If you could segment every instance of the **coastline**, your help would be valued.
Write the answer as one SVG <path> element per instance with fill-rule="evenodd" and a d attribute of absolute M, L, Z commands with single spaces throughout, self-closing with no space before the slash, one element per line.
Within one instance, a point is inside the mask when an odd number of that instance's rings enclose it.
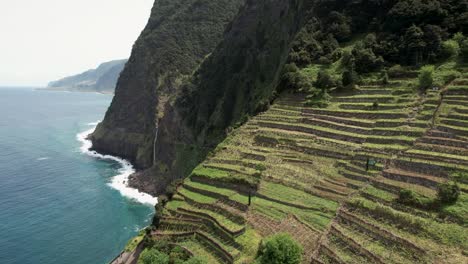
<path fill-rule="evenodd" d="M 37 88 L 34 90 L 43 91 L 62 92 L 69 92 L 88 93 L 96 93 L 106 95 L 114 95 L 114 92 L 112 91 L 103 91 L 89 90 L 85 90 L 71 89 L 64 87 L 55 88 L 49 87 L 45 87 L 43 88 Z"/>
<path fill-rule="evenodd" d="M 118 171 L 118 174 L 113 177 L 111 181 L 108 185 L 112 188 L 118 190 L 122 196 L 143 204 L 154 206 L 157 204 L 157 197 L 154 197 L 147 193 L 141 192 L 138 189 L 130 187 L 129 182 L 129 177 L 136 172 L 132 164 L 128 161 L 124 159 L 114 156 L 101 154 L 95 151 L 91 150 L 92 146 L 92 142 L 88 138 L 91 133 L 93 133 L 96 127 L 99 122 L 91 123 L 88 124 L 91 128 L 85 131 L 78 133 L 76 137 L 81 144 L 80 151 L 84 154 L 97 159 L 110 160 L 119 163 L 121 167 Z"/>

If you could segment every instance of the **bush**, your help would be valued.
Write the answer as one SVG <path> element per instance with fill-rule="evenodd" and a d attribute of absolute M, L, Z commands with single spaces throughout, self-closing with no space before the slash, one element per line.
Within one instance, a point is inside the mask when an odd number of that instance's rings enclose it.
<path fill-rule="evenodd" d="M 165 192 L 168 200 L 172 200 L 173 195 L 176 193 L 177 189 L 183 182 L 183 180 L 179 179 L 175 180 L 174 180 L 166 187 Z"/>
<path fill-rule="evenodd" d="M 443 183 L 438 185 L 438 194 L 437 192 L 438 200 L 443 204 L 452 204 L 456 202 L 460 194 L 460 189 L 458 185 L 458 184 L 451 182 L 446 182 L 448 183 Z"/>
<path fill-rule="evenodd" d="M 162 204 L 159 203 L 155 205 L 155 213 L 153 217 L 152 224 L 154 226 L 157 228 L 158 228 L 162 217 L 164 212 L 164 208 Z"/>
<path fill-rule="evenodd" d="M 355 70 L 360 73 L 366 73 L 374 71 L 379 69 L 383 66 L 384 62 L 383 58 L 380 56 L 376 56 L 371 47 L 366 47 L 366 46 L 363 42 L 359 42 L 352 51 L 352 54 L 355 59 Z"/>
<path fill-rule="evenodd" d="M 348 70 L 346 71 L 344 71 L 342 75 L 342 82 L 343 86 L 347 87 L 354 88 L 357 82 L 359 81 L 359 77 L 356 72 Z"/>
<path fill-rule="evenodd" d="M 256 164 L 255 167 L 256 170 L 261 171 L 265 171 L 267 169 L 265 165 L 261 164 Z"/>
<path fill-rule="evenodd" d="M 455 41 L 461 46 L 462 43 L 465 39 L 465 37 L 462 32 L 459 32 L 455 34 L 454 35 L 452 39 Z"/>
<path fill-rule="evenodd" d="M 434 66 L 430 65 L 429 65 L 422 67 L 422 68 L 419 75 L 419 87 L 423 90 L 425 90 L 431 87 L 432 87 L 434 80 L 434 76 L 433 78 L 434 72 Z"/>
<path fill-rule="evenodd" d="M 159 195 L 158 198 L 158 203 L 159 203 L 163 206 L 165 206 L 169 200 L 167 195 Z"/>
<path fill-rule="evenodd" d="M 326 56 L 321 56 L 318 60 L 317 62 L 318 64 L 327 65 L 331 64 L 333 62 Z"/>
<path fill-rule="evenodd" d="M 355 66 L 355 59 L 351 52 L 350 52 L 346 50 L 346 51 L 343 52 L 341 58 L 341 67 L 345 68 L 346 69 L 353 69 Z"/>
<path fill-rule="evenodd" d="M 289 234 L 282 233 L 274 235 L 266 239 L 262 244 L 259 250 L 259 259 L 261 264 L 297 264 L 301 263 L 303 250 L 300 244 L 293 240 Z"/>
<path fill-rule="evenodd" d="M 418 203 L 417 200 L 416 195 L 413 191 L 404 189 L 402 190 L 400 190 L 399 195 L 397 201 L 402 204 L 409 205 L 414 205 Z"/>
<path fill-rule="evenodd" d="M 281 80 L 282 84 L 281 85 L 282 90 L 288 89 L 296 91 L 305 92 L 309 91 L 312 87 L 312 83 L 309 79 L 308 76 L 300 72 L 296 65 L 294 63 L 292 64 L 286 64 L 283 70 L 283 72 Z"/>
<path fill-rule="evenodd" d="M 377 109 L 379 106 L 379 104 L 376 100 L 374 103 L 373 101 L 372 107 L 373 109 Z"/>
<path fill-rule="evenodd" d="M 460 47 L 460 51 L 462 59 L 464 62 L 468 62 L 468 39 L 466 39 L 461 43 Z"/>
<path fill-rule="evenodd" d="M 460 47 L 458 42 L 454 40 L 448 40 L 442 43 L 442 51 L 441 55 L 443 59 L 448 59 L 455 58 L 459 55 L 460 51 Z"/>
<path fill-rule="evenodd" d="M 399 196 L 396 201 L 402 204 L 419 208 L 424 209 L 436 209 L 437 207 L 437 203 L 431 199 L 426 197 L 421 196 L 411 190 L 408 190 L 404 189 L 399 191 Z"/>
<path fill-rule="evenodd" d="M 140 255 L 140 256 L 138 260 L 138 264 L 169 264 L 169 256 L 155 249 L 149 248 L 151 249 L 146 248 Z"/>
<path fill-rule="evenodd" d="M 384 70 L 382 73 L 381 80 L 381 84 L 384 85 L 388 85 L 389 83 L 389 76 L 387 72 L 387 71 Z"/>
<path fill-rule="evenodd" d="M 315 90 L 305 98 L 307 99 L 306 103 L 306 106 L 323 108 L 327 107 L 329 104 L 331 97 L 326 90 Z"/>
<path fill-rule="evenodd" d="M 468 173 L 466 172 L 455 172 L 451 174 L 451 177 L 454 181 L 465 184 L 468 184 Z"/>
<path fill-rule="evenodd" d="M 332 62 L 335 62 L 342 58 L 343 52 L 341 49 L 337 48 L 336 51 L 335 49 L 331 55 L 331 58 Z"/>
<path fill-rule="evenodd" d="M 389 77 L 394 78 L 404 77 L 405 75 L 405 70 L 401 65 L 397 64 L 388 69 L 388 73 Z"/>
<path fill-rule="evenodd" d="M 314 84 L 316 87 L 323 90 L 324 89 L 328 89 L 333 87 L 337 85 L 336 84 L 334 80 L 328 72 L 321 70 L 318 74 L 316 82 Z"/>

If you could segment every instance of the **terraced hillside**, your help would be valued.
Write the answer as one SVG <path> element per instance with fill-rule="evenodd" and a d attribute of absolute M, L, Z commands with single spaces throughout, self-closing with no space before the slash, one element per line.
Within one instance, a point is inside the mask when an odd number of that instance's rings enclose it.
<path fill-rule="evenodd" d="M 468 263 L 468 239 L 468 188 L 465 178 L 458 178 L 461 194 L 457 202 L 437 209 L 399 202 L 401 190 L 411 191 L 421 201 L 436 200 L 438 185 L 468 171 L 468 75 L 465 68 L 463 76 L 451 82 L 445 87 L 421 93 L 414 87 L 414 78 L 392 79 L 387 86 L 370 82 L 350 92 L 335 92 L 327 109 L 306 107 L 304 94 L 282 94 L 269 110 L 253 118 L 232 133 L 181 185 L 173 199 L 165 207 L 160 227 L 152 232 L 153 238 L 172 240 L 194 254 L 204 256 L 212 263 L 250 263 L 255 257 L 260 239 L 279 232 L 287 232 L 304 247 L 303 263 Z"/>

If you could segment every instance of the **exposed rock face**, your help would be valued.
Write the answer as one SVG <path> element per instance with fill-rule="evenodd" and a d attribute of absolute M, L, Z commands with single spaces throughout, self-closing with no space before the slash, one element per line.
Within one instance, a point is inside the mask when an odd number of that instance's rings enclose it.
<path fill-rule="evenodd" d="M 136 43 L 131 57 L 119 81 L 115 97 L 104 121 L 98 127 L 92 138 L 96 150 L 121 156 L 131 160 L 140 169 L 148 169 L 131 176 L 131 184 L 149 193 L 159 194 L 171 180 L 184 177 L 224 138 L 226 129 L 256 112 L 269 103 L 277 86 L 280 72 L 287 58 L 290 43 L 299 29 L 304 15 L 301 10 L 311 10 L 302 6 L 308 1 L 282 0 L 247 1 L 235 18 L 234 16 L 243 1 L 186 1 L 182 7 L 171 1 L 156 1 L 149 23 Z M 221 31 L 229 20 L 233 20 L 227 27 L 221 40 Z M 211 52 L 210 56 L 201 63 L 205 55 Z M 188 76 L 190 80 L 182 80 L 181 76 Z M 183 27 L 187 23 L 191 24 L 191 28 Z M 206 27 L 214 28 L 207 32 Z M 220 25 L 213 27 L 214 22 Z M 192 74 L 198 65 L 198 70 Z"/>
<path fill-rule="evenodd" d="M 184 75 L 189 75 L 216 46 L 222 38 L 223 31 L 226 25 L 238 11 L 244 0 L 221 0 L 217 1 L 203 0 L 156 0 L 148 24 L 135 44 L 130 58 L 118 82 L 113 102 L 107 112 L 104 120 L 97 128 L 92 138 L 94 148 L 101 152 L 120 156 L 131 160 L 139 170 L 153 166 L 153 145 L 156 133 L 156 127 L 157 119 L 163 115 L 165 102 L 175 95 L 178 84 Z"/>

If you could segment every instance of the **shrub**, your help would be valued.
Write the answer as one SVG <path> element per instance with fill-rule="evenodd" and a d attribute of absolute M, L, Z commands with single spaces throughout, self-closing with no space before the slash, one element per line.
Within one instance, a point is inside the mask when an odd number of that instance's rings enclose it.
<path fill-rule="evenodd" d="M 146 248 L 140 255 L 139 259 L 138 260 L 138 264 L 156 264 L 154 263 L 161 264 L 169 264 L 169 256 L 155 249 L 150 248 Z"/>
<path fill-rule="evenodd" d="M 259 250 L 259 259 L 261 264 L 297 264 L 301 263 L 303 250 L 300 244 L 293 240 L 289 234 L 282 233 L 274 235 L 266 239 L 262 244 Z"/>
<path fill-rule="evenodd" d="M 312 59 L 310 55 L 306 50 L 302 49 L 297 52 L 291 52 L 291 54 L 289 56 L 289 61 L 301 67 L 302 67 L 306 66 L 312 62 Z"/>
<path fill-rule="evenodd" d="M 329 73 L 325 71 L 320 71 L 318 74 L 316 82 L 314 84 L 317 88 L 322 89 L 326 89 L 334 87 L 336 84 L 335 82 Z"/>
<path fill-rule="evenodd" d="M 343 52 L 341 49 L 337 48 L 336 51 L 335 49 L 331 55 L 331 58 L 332 62 L 335 62 L 342 58 Z"/>
<path fill-rule="evenodd" d="M 373 102 L 372 107 L 372 108 L 377 109 L 379 106 L 379 104 L 377 101 Z"/>
<path fill-rule="evenodd" d="M 455 34 L 454 35 L 452 39 L 455 41 L 460 45 L 462 44 L 462 43 L 465 39 L 465 37 L 462 32 L 459 32 Z"/>
<path fill-rule="evenodd" d="M 399 191 L 399 197 L 397 198 L 397 202 L 398 202 L 405 205 L 412 206 L 423 209 L 434 209 L 437 207 L 437 203 L 435 203 L 432 199 L 421 196 L 411 190 L 408 190 L 404 189 Z"/>
<path fill-rule="evenodd" d="M 359 77 L 356 72 L 348 70 L 346 71 L 344 71 L 342 75 L 342 82 L 343 86 L 353 88 L 359 80 Z"/>
<path fill-rule="evenodd" d="M 168 200 L 172 200 L 173 196 L 176 192 L 178 187 L 183 183 L 183 180 L 179 179 L 175 180 L 174 180 L 166 187 L 165 192 L 168 199 Z"/>
<path fill-rule="evenodd" d="M 355 59 L 355 70 L 360 73 L 366 73 L 374 71 L 380 69 L 383 65 L 384 61 L 381 56 L 376 56 L 372 49 L 370 47 L 366 47 L 363 42 L 359 42 L 352 51 L 352 54 Z"/>
<path fill-rule="evenodd" d="M 465 184 L 468 184 L 468 173 L 466 172 L 455 172 L 451 174 L 451 177 L 454 181 Z"/>
<path fill-rule="evenodd" d="M 400 190 L 399 194 L 398 201 L 399 202 L 403 204 L 412 204 L 416 198 L 415 197 L 414 192 L 410 190 Z"/>
<path fill-rule="evenodd" d="M 327 65 L 332 63 L 332 61 L 326 56 L 321 56 L 318 60 L 317 62 L 318 64 Z"/>
<path fill-rule="evenodd" d="M 282 90 L 287 89 L 293 90 L 295 91 L 306 92 L 312 88 L 312 82 L 310 81 L 308 76 L 300 72 L 296 65 L 294 64 L 287 64 L 284 68 L 281 80 L 282 84 Z"/>
<path fill-rule="evenodd" d="M 180 264 L 184 263 L 183 261 L 188 259 L 190 256 L 179 246 L 177 245 L 173 247 L 169 254 L 170 262 L 172 264 L 172 263 L 176 264 L 180 263 Z"/>
<path fill-rule="evenodd" d="M 158 198 L 158 203 L 159 203 L 163 206 L 165 206 L 169 200 L 167 195 L 159 195 Z"/>
<path fill-rule="evenodd" d="M 261 164 L 256 164 L 255 167 L 256 170 L 261 171 L 265 171 L 267 169 L 265 165 Z"/>
<path fill-rule="evenodd" d="M 429 65 L 422 67 L 422 68 L 419 75 L 419 87 L 424 90 L 428 89 L 429 88 L 433 85 L 434 79 L 433 74 L 434 76 L 434 66 L 430 65 Z"/>
<path fill-rule="evenodd" d="M 395 78 L 404 77 L 405 73 L 405 70 L 401 65 L 397 64 L 393 66 L 388 70 L 388 73 L 389 77 Z"/>
<path fill-rule="evenodd" d="M 316 90 L 306 97 L 307 101 L 306 102 L 306 106 L 323 108 L 328 106 L 328 105 L 330 101 L 331 97 L 326 90 Z"/>
<path fill-rule="evenodd" d="M 389 84 L 389 76 L 387 72 L 387 71 L 384 70 L 382 73 L 381 82 L 382 85 L 386 85 Z"/>
<path fill-rule="evenodd" d="M 458 42 L 454 40 L 448 40 L 442 43 L 442 51 L 441 55 L 443 58 L 444 59 L 449 59 L 454 58 L 458 56 L 460 52 L 460 47 Z"/>
<path fill-rule="evenodd" d="M 468 62 L 468 39 L 466 39 L 461 43 L 460 47 L 460 51 L 462 59 L 464 62 Z"/>
<path fill-rule="evenodd" d="M 160 223 L 162 217 L 164 212 L 164 208 L 162 204 L 159 203 L 155 205 L 155 213 L 153 217 L 152 224 L 154 226 L 157 228 L 159 227 Z"/>
<path fill-rule="evenodd" d="M 458 184 L 451 182 L 446 182 L 448 183 L 443 183 L 438 185 L 438 194 L 437 192 L 438 200 L 443 204 L 452 204 L 456 202 L 460 194 L 460 189 L 458 185 Z"/>
<path fill-rule="evenodd" d="M 355 65 L 355 59 L 351 52 L 350 52 L 346 50 L 346 51 L 343 52 L 341 58 L 341 67 L 345 68 L 346 69 L 353 69 Z"/>

